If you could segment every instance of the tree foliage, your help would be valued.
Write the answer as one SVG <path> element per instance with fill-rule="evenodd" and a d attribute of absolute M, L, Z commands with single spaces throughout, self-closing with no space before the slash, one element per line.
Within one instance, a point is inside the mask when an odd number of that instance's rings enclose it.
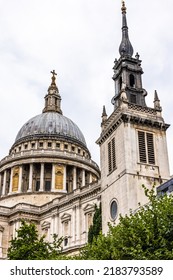
<path fill-rule="evenodd" d="M 154 194 L 154 186 L 150 191 L 143 186 L 145 193 L 149 200 L 148 204 L 142 207 L 140 206 L 138 210 L 134 213 L 131 212 L 129 216 L 121 217 L 118 225 L 113 227 L 114 226 L 109 225 L 109 231 L 107 235 L 100 234 L 91 244 L 87 244 L 80 254 L 80 259 L 111 260 L 133 260 L 131 259 L 140 260 L 163 260 L 161 259 L 169 260 L 173 260 L 173 196 L 168 196 L 166 195 L 158 197 Z"/>
<path fill-rule="evenodd" d="M 98 208 L 97 204 L 96 206 L 95 204 L 95 210 L 93 218 L 93 224 L 90 226 L 88 234 L 88 243 L 92 243 L 94 238 L 96 238 L 100 233 L 102 229 L 102 224 L 101 207 L 101 203 Z"/>
<path fill-rule="evenodd" d="M 78 256 L 71 257 L 63 256 L 61 249 L 62 238 L 58 239 L 56 235 L 54 235 L 52 243 L 45 241 L 45 236 L 39 237 L 35 224 L 28 224 L 22 220 L 22 225 L 17 232 L 18 233 L 17 237 L 11 240 L 11 245 L 8 251 L 8 259 L 15 260 L 39 260 L 62 259 L 108 260 L 163 260 L 173 260 L 173 196 L 168 196 L 166 195 L 158 197 L 154 194 L 154 186 L 150 191 L 143 186 L 145 193 L 149 200 L 148 204 L 144 206 L 140 206 L 138 210 L 134 213 L 132 212 L 124 217 L 120 216 L 120 223 L 116 226 L 109 225 L 109 230 L 107 235 L 102 234 L 100 230 L 101 216 L 97 206 L 93 220 L 93 226 L 90 231 L 91 239 L 89 243 L 82 250 Z"/>
<path fill-rule="evenodd" d="M 27 223 L 23 220 L 22 219 L 21 226 L 17 231 L 17 237 L 16 237 L 10 241 L 10 246 L 8 250 L 8 256 L 7 254 L 8 259 L 13 260 L 45 260 L 56 259 L 61 258 L 61 250 L 62 252 L 61 244 L 63 239 L 58 237 L 57 235 L 53 235 L 53 242 L 51 243 L 45 240 L 45 236 L 43 236 L 39 237 L 38 232 L 34 223 Z"/>

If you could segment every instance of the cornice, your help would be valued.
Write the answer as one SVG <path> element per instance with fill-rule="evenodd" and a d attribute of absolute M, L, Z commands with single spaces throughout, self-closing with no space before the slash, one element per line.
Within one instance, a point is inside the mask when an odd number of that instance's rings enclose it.
<path fill-rule="evenodd" d="M 54 162 L 55 159 L 58 159 L 58 161 L 62 160 L 64 161 L 63 164 L 65 164 L 65 161 L 71 161 L 73 165 L 73 162 L 79 163 L 89 167 L 93 169 L 100 175 L 100 171 L 99 167 L 94 161 L 90 159 L 85 159 L 87 158 L 65 151 L 57 151 L 39 150 L 41 151 L 36 150 L 36 152 L 26 151 L 22 151 L 15 156 L 16 155 L 11 155 L 6 157 L 0 161 L 0 168 L 1 168 L 5 167 L 6 170 L 6 164 L 8 169 L 9 168 L 11 163 L 20 163 L 20 161 L 25 161 L 29 160 L 30 162 L 34 163 L 34 158 L 35 159 L 39 159 L 41 160 L 44 158 L 49 160 L 49 162 Z M 39 162 L 37 161 L 35 161 L 35 162 Z"/>
<path fill-rule="evenodd" d="M 41 206 L 36 206 L 31 204 L 23 203 L 19 203 L 16 205 L 12 207 L 2 206 L 0 206 L 0 216 L 11 218 L 18 214 L 22 215 L 26 214 L 36 218 L 36 219 L 40 219 L 42 215 L 44 215 L 51 211 L 55 210 L 56 209 L 60 210 L 64 208 L 69 206 L 72 207 L 72 204 L 77 203 L 75 202 L 80 201 L 83 199 L 95 196 L 100 192 L 101 188 L 100 182 L 98 182 L 84 188 L 75 190 L 73 193 L 63 195 L 62 197 L 53 199 L 52 201 Z"/>
<path fill-rule="evenodd" d="M 100 145 L 106 141 L 122 122 L 125 123 L 129 122 L 135 124 L 141 125 L 145 125 L 149 127 L 155 128 L 163 130 L 167 130 L 167 129 L 170 125 L 165 123 L 162 117 L 157 117 L 158 110 L 151 108 L 138 105 L 130 103 L 127 102 L 126 104 L 128 108 L 125 111 L 121 110 L 117 111 L 117 115 L 115 110 L 111 116 L 110 116 L 105 124 L 105 128 L 102 132 L 99 138 L 96 142 L 96 143 Z"/>

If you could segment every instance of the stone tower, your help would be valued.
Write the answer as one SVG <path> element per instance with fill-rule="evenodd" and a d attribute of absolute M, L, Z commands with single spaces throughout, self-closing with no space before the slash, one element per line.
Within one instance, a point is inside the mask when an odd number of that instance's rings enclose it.
<path fill-rule="evenodd" d="M 122 7 L 122 40 L 119 49 L 120 56 L 118 60 L 115 59 L 113 80 L 115 84 L 115 93 L 112 99 L 112 103 L 114 107 L 113 113 L 107 118 L 105 105 L 103 109 L 101 128 L 102 126 L 102 132 L 97 142 L 100 146 L 101 170 L 101 178 L 103 222 L 103 232 L 106 233 L 108 228 L 108 222 L 117 223 L 119 214 L 126 215 L 130 209 L 134 210 L 138 208 L 138 203 L 145 204 L 147 200 L 141 187 L 143 183 L 146 187 L 150 187 L 154 184 L 158 185 L 170 178 L 166 138 L 166 131 L 169 125 L 165 123 L 162 114 L 162 110 L 157 92 L 155 90 L 154 103 L 154 108 L 147 107 L 145 99 L 147 93 L 142 84 L 142 76 L 143 72 L 138 52 L 133 58 L 133 48 L 129 39 L 125 3 L 123 0 Z"/>

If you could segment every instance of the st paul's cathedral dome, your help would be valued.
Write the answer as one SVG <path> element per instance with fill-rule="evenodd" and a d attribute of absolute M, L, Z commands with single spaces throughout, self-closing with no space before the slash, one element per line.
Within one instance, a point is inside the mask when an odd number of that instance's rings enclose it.
<path fill-rule="evenodd" d="M 1 160 L 0 165 L 0 171 L 2 172 L 4 180 L 4 186 L 2 192 L 1 205 L 11 206 L 15 205 L 21 201 L 21 195 L 23 203 L 33 203 L 37 205 L 42 205 L 50 201 L 56 197 L 60 197 L 65 194 L 95 182 L 100 178 L 100 172 L 96 163 L 91 160 L 91 156 L 86 144 L 85 139 L 81 131 L 75 123 L 67 117 L 63 116 L 61 108 L 61 97 L 56 82 L 56 73 L 52 70 L 52 80 L 45 98 L 45 106 L 42 113 L 32 118 L 24 124 L 17 134 L 15 141 L 11 148 L 8 156 Z"/>

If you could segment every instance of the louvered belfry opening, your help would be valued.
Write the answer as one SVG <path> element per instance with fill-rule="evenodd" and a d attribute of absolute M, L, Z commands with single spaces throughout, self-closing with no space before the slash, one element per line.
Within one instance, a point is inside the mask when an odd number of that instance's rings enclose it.
<path fill-rule="evenodd" d="M 110 174 L 113 170 L 117 169 L 116 168 L 116 151 L 115 142 L 115 138 L 113 138 L 108 144 L 108 170 Z"/>
<path fill-rule="evenodd" d="M 154 147 L 154 143 L 153 134 L 151 133 L 140 131 L 138 131 L 138 135 L 139 153 L 139 159 L 141 163 L 155 164 L 155 158 Z"/>

